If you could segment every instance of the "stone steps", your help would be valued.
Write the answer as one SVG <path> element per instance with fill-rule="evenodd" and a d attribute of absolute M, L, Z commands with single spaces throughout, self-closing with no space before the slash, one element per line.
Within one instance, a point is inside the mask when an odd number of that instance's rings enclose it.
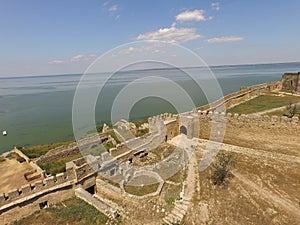
<path fill-rule="evenodd" d="M 186 200 L 184 200 L 180 202 L 176 202 L 174 207 L 170 214 L 168 214 L 164 219 L 163 217 L 163 221 L 166 225 L 167 224 L 171 225 L 172 223 L 181 222 L 181 221 L 186 213 L 187 210 L 189 206 L 190 202 Z"/>

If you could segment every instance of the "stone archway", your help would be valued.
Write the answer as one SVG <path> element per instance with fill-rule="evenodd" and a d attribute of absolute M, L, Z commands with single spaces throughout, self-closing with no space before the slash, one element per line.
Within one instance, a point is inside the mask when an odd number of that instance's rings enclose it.
<path fill-rule="evenodd" d="M 180 128 L 180 134 L 188 135 L 187 134 L 187 128 L 186 127 L 182 125 Z"/>

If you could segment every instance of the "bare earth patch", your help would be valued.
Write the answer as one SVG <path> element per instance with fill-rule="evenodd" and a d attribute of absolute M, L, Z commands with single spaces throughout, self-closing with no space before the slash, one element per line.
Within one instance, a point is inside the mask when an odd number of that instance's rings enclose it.
<path fill-rule="evenodd" d="M 0 193 L 6 193 L 10 190 L 17 188 L 19 188 L 23 185 L 28 184 L 24 176 L 24 172 L 25 173 L 33 169 L 33 168 L 30 164 L 25 162 L 21 163 L 20 163 L 14 158 L 10 159 L 5 159 L 7 160 L 0 163 Z"/>

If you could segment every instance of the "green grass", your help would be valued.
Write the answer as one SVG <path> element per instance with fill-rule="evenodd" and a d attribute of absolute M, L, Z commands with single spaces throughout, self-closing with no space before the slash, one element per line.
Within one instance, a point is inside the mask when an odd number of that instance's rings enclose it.
<path fill-rule="evenodd" d="M 147 123 L 148 123 L 148 119 L 144 119 L 144 120 L 133 121 L 133 122 L 136 126 L 138 129 L 142 124 Z"/>
<path fill-rule="evenodd" d="M 83 154 L 79 153 L 78 154 L 68 157 L 60 159 L 59 160 L 44 164 L 39 164 L 39 165 L 42 169 L 46 171 L 46 173 L 54 175 L 60 173 L 65 172 L 66 170 L 66 162 L 70 162 L 71 161 L 82 157 L 82 155 Z"/>
<path fill-rule="evenodd" d="M 144 196 L 144 195 L 152 193 L 156 191 L 159 185 L 157 182 L 156 184 L 146 185 L 142 187 L 140 186 L 126 186 L 125 184 L 124 188 L 127 193 L 132 194 L 138 196 Z"/>
<path fill-rule="evenodd" d="M 288 105 L 289 102 L 294 102 L 292 103 L 300 102 L 300 97 L 294 96 L 276 96 L 262 95 L 248 101 L 242 103 L 226 111 L 230 113 L 246 114 L 250 114 L 260 112 L 262 111 L 280 107 Z"/>
<path fill-rule="evenodd" d="M 78 225 L 93 224 L 97 225 L 104 224 L 108 221 L 108 217 L 97 210 L 85 202 L 79 199 L 74 197 L 56 205 L 49 208 L 37 211 L 31 215 L 27 216 L 27 217 L 13 223 L 14 225 L 41 224 L 61 224 Z"/>
<path fill-rule="evenodd" d="M 115 138 L 115 140 L 119 145 L 121 143 L 117 137 L 114 131 L 115 130 L 111 130 L 105 133 L 108 135 L 110 135 L 114 140 Z"/>
<path fill-rule="evenodd" d="M 106 142 L 108 143 L 104 143 L 103 146 L 104 146 L 106 150 L 108 150 L 116 146 L 112 143 L 110 142 Z"/>
<path fill-rule="evenodd" d="M 18 147 L 18 149 L 22 151 L 24 154 L 30 158 L 37 158 L 43 155 L 44 155 L 50 150 L 60 146 L 66 146 L 73 142 L 74 141 L 70 141 L 68 142 L 64 142 L 56 143 L 41 145 L 34 146 L 27 148 Z"/>
<path fill-rule="evenodd" d="M 175 203 L 175 199 L 173 198 L 168 198 L 170 199 L 166 199 L 166 203 L 170 205 L 174 204 Z"/>
<path fill-rule="evenodd" d="M 136 135 L 134 136 L 138 137 L 142 136 L 148 133 L 149 133 L 149 129 L 147 128 L 141 130 L 137 130 Z"/>

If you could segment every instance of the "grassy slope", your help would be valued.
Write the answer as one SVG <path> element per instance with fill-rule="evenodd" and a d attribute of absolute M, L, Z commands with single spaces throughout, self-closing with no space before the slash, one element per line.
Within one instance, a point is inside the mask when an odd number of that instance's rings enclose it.
<path fill-rule="evenodd" d="M 18 221 L 14 221 L 14 225 L 23 225 L 32 224 L 30 225 L 39 224 L 61 224 L 78 225 L 93 224 L 98 225 L 107 223 L 108 218 L 93 207 L 81 200 L 76 198 L 72 198 L 49 208 L 37 211 L 31 215 Z"/>
<path fill-rule="evenodd" d="M 282 96 L 284 97 L 277 96 L 263 95 L 242 103 L 228 110 L 229 113 L 248 114 L 259 112 L 270 109 L 284 106 L 288 104 L 288 103 L 292 101 L 293 103 L 300 102 L 300 97 L 292 96 Z"/>

